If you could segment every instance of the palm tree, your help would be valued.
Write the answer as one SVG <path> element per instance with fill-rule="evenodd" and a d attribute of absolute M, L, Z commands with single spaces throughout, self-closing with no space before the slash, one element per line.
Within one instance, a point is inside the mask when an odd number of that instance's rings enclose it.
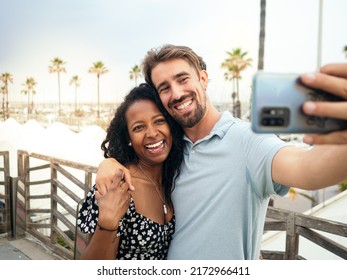
<path fill-rule="evenodd" d="M 260 26 L 259 41 L 258 60 L 258 70 L 263 70 L 264 68 L 264 64 L 265 38 L 265 29 L 266 9 L 266 0 L 261 0 L 260 3 Z"/>
<path fill-rule="evenodd" d="M 3 103 L 2 105 L 4 117 L 5 120 L 9 115 L 8 104 L 8 85 L 9 83 L 13 83 L 13 78 L 11 74 L 7 72 L 6 72 L 1 75 L 0 79 L 3 83 L 3 88 L 2 86 L 1 91 L 3 94 Z"/>
<path fill-rule="evenodd" d="M 142 76 L 141 71 L 141 67 L 137 66 L 139 65 L 134 65 L 134 67 L 129 71 L 130 79 L 131 80 L 135 79 L 134 80 L 135 82 L 135 86 L 137 86 L 137 79 Z"/>
<path fill-rule="evenodd" d="M 36 92 L 34 88 L 37 84 L 33 77 L 28 77 L 23 85 L 24 87 L 24 89 L 20 92 L 26 95 L 28 95 L 28 109 L 27 111 L 28 115 L 32 113 L 33 107 L 34 107 L 33 96 Z M 31 103 L 30 100 L 30 95 L 31 97 Z"/>
<path fill-rule="evenodd" d="M 80 85 L 80 78 L 76 75 L 74 75 L 71 79 L 69 84 L 72 85 L 76 86 L 75 87 L 75 114 L 77 111 L 77 89 Z"/>
<path fill-rule="evenodd" d="M 343 52 L 345 53 L 346 59 L 347 57 L 347 45 L 345 46 L 344 47 Z"/>
<path fill-rule="evenodd" d="M 243 51 L 239 48 L 231 50 L 233 51 L 227 53 L 228 57 L 225 60 L 221 65 L 222 68 L 226 68 L 226 72 L 224 74 L 225 79 L 233 82 L 233 91 L 232 95 L 233 101 L 233 115 L 239 118 L 241 117 L 241 106 L 239 98 L 239 81 L 241 78 L 241 72 L 245 70 L 249 66 L 251 66 L 252 58 L 246 58 L 248 53 Z M 234 101 L 236 97 L 236 102 Z"/>
<path fill-rule="evenodd" d="M 100 118 L 100 76 L 108 72 L 109 70 L 107 69 L 102 61 L 96 61 L 98 62 L 94 62 L 92 67 L 89 69 L 89 73 L 96 74 L 97 76 L 97 118 Z"/>
<path fill-rule="evenodd" d="M 58 89 L 59 107 L 59 116 L 61 113 L 61 99 L 60 80 L 60 73 L 66 73 L 66 69 L 62 66 L 67 62 L 65 62 L 58 57 L 56 57 L 50 61 L 52 63 L 49 67 L 49 73 L 57 73 L 58 81 Z"/>
<path fill-rule="evenodd" d="M 5 101 L 6 87 L 4 86 L 3 85 L 0 89 L 0 91 L 2 95 L 2 112 L 4 120 L 6 120 L 5 107 Z"/>

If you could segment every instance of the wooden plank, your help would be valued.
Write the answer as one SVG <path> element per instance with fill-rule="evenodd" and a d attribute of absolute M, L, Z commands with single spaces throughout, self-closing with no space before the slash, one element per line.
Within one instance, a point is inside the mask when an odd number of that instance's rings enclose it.
<path fill-rule="evenodd" d="M 261 254 L 262 259 L 269 260 L 284 260 L 284 252 L 280 251 L 273 251 L 263 250 L 262 249 Z"/>
<path fill-rule="evenodd" d="M 30 214 L 39 213 L 50 213 L 51 211 L 51 209 L 34 208 L 33 208 L 25 210 L 28 211 L 26 212 Z"/>
<path fill-rule="evenodd" d="M 51 179 L 45 179 L 47 180 L 33 181 L 28 182 L 28 185 L 32 186 L 35 185 L 41 185 L 51 183 Z"/>
<path fill-rule="evenodd" d="M 64 247 L 69 250 L 70 249 L 72 249 L 73 251 L 74 245 L 74 244 L 70 237 L 63 231 L 59 228 L 58 227 L 54 227 L 54 229 L 58 234 L 64 241 L 65 242 L 67 243 L 68 247 L 69 248 Z"/>
<path fill-rule="evenodd" d="M 264 226 L 264 230 L 267 231 L 285 231 L 287 226 L 285 222 L 281 221 L 267 221 Z"/>
<path fill-rule="evenodd" d="M 33 229 L 31 230 L 35 229 L 50 228 L 51 228 L 51 224 L 39 223 L 33 223 L 29 222 L 28 224 L 27 222 L 27 227 Z"/>
<path fill-rule="evenodd" d="M 46 164 L 33 167 L 29 167 L 29 169 L 27 170 L 31 171 L 35 171 L 45 169 L 49 169 L 50 167 L 50 163 Z"/>
<path fill-rule="evenodd" d="M 308 228 L 315 229 L 326 232 L 339 235 L 342 236 L 347 237 L 347 225 L 343 223 L 337 222 L 330 220 L 315 217 L 311 216 L 307 216 L 302 214 L 297 214 L 296 217 L 296 221 L 297 225 Z"/>
<path fill-rule="evenodd" d="M 77 203 L 79 202 L 81 198 L 63 184 L 58 180 L 55 178 L 56 179 L 52 179 L 53 183 L 54 186 L 59 188 L 61 190 Z"/>
<path fill-rule="evenodd" d="M 49 161 L 54 164 L 56 164 L 68 166 L 78 169 L 83 170 L 85 170 L 92 173 L 96 173 L 97 171 L 97 167 L 85 164 L 67 160 L 49 156 L 44 155 L 36 153 L 31 153 L 30 156 L 36 158 L 45 160 Z"/>
<path fill-rule="evenodd" d="M 32 200 L 39 199 L 50 199 L 51 197 L 51 195 L 49 194 L 45 194 L 43 195 L 30 195 L 28 198 Z"/>
<path fill-rule="evenodd" d="M 54 217 L 58 219 L 72 232 L 74 232 L 75 228 L 75 225 L 70 222 L 65 216 L 65 215 L 60 212 L 55 211 L 53 214 Z M 54 223 L 53 226 L 55 226 Z"/>
<path fill-rule="evenodd" d="M 68 204 L 60 197 L 57 195 L 53 195 L 53 200 L 54 200 L 60 204 L 70 215 L 75 216 L 76 216 L 76 212 L 75 208 L 72 207 Z"/>
<path fill-rule="evenodd" d="M 75 185 L 80 187 L 80 189 L 84 190 L 84 183 L 82 182 L 74 176 L 69 172 L 63 168 L 59 165 L 54 163 L 53 168 L 56 170 L 61 174 L 70 180 Z"/>
<path fill-rule="evenodd" d="M 302 227 L 298 227 L 298 234 L 299 234 L 309 240 L 323 248 L 344 259 L 347 259 L 347 247 L 344 246 L 320 234 L 312 230 Z"/>
<path fill-rule="evenodd" d="M 285 210 L 281 209 L 280 210 L 273 207 L 268 207 L 266 217 L 269 218 L 274 219 L 280 221 L 286 222 L 289 214 L 290 214 L 290 211 Z"/>
<path fill-rule="evenodd" d="M 73 259 L 73 252 L 70 251 L 61 246 L 62 245 L 51 243 L 49 239 L 49 238 L 40 233 L 39 231 L 28 229 L 28 233 L 32 235 L 42 242 L 46 246 L 52 250 L 53 252 L 54 253 L 66 259 Z"/>

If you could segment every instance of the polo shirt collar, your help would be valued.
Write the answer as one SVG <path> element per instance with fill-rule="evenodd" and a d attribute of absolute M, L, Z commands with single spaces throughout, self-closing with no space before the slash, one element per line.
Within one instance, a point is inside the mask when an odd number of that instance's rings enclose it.
<path fill-rule="evenodd" d="M 215 135 L 221 138 L 225 137 L 224 136 L 227 132 L 231 125 L 233 125 L 235 123 L 235 119 L 229 111 L 224 111 L 221 115 L 221 117 L 215 125 L 209 134 L 210 135 L 208 135 L 202 139 L 198 140 L 195 144 L 196 144 L 204 140 L 207 140 L 211 138 Z M 183 139 L 187 141 L 191 142 L 189 138 L 185 135 L 184 135 Z"/>

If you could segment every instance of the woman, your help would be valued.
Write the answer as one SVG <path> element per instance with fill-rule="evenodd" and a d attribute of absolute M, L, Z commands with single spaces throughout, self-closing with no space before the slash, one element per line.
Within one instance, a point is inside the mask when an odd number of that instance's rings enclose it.
<path fill-rule="evenodd" d="M 135 190 L 129 193 L 126 182 L 120 186 L 111 186 L 105 194 L 99 193 L 94 186 L 88 194 L 78 215 L 78 224 L 82 232 L 93 234 L 92 238 L 80 259 L 166 259 L 168 248 L 174 232 L 175 219 L 170 195 L 174 186 L 175 179 L 179 174 L 179 167 L 183 157 L 182 130 L 165 111 L 152 88 L 146 84 L 142 84 L 138 87 L 135 87 L 125 98 L 124 102 L 120 105 L 107 131 L 107 135 L 101 146 L 106 158 L 112 157 L 116 159 L 129 169 Z M 122 170 L 118 170 L 116 176 L 123 176 Z"/>

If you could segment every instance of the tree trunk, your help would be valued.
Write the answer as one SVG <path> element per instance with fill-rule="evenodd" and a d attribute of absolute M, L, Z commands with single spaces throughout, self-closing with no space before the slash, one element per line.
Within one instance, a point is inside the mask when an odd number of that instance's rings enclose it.
<path fill-rule="evenodd" d="M 61 98 L 60 83 L 60 72 L 58 72 L 58 91 L 59 105 L 59 117 L 61 114 Z"/>
<path fill-rule="evenodd" d="M 260 15 L 260 24 L 259 43 L 258 62 L 258 70 L 263 70 L 264 68 L 264 60 L 265 40 L 265 28 L 266 8 L 266 0 L 261 0 L 260 3 L 261 12 Z"/>
<path fill-rule="evenodd" d="M 2 112 L 4 120 L 6 120 L 5 111 L 5 94 L 3 91 L 2 105 Z"/>
<path fill-rule="evenodd" d="M 75 115 L 77 112 L 77 85 L 75 85 Z"/>
<path fill-rule="evenodd" d="M 28 111 L 27 109 L 28 121 L 29 119 L 29 115 L 31 114 L 30 101 L 30 91 L 29 89 L 27 95 L 28 93 Z"/>
<path fill-rule="evenodd" d="M 9 106 L 8 97 L 8 86 L 6 83 L 6 91 L 5 104 L 6 102 L 5 107 L 6 116 L 5 117 L 6 119 L 9 118 L 9 108 L 8 104 Z"/>
<path fill-rule="evenodd" d="M 100 116 L 100 84 L 99 79 L 100 81 L 100 77 L 98 74 L 97 79 L 97 96 L 98 94 L 97 99 L 97 117 L 99 120 Z"/>

